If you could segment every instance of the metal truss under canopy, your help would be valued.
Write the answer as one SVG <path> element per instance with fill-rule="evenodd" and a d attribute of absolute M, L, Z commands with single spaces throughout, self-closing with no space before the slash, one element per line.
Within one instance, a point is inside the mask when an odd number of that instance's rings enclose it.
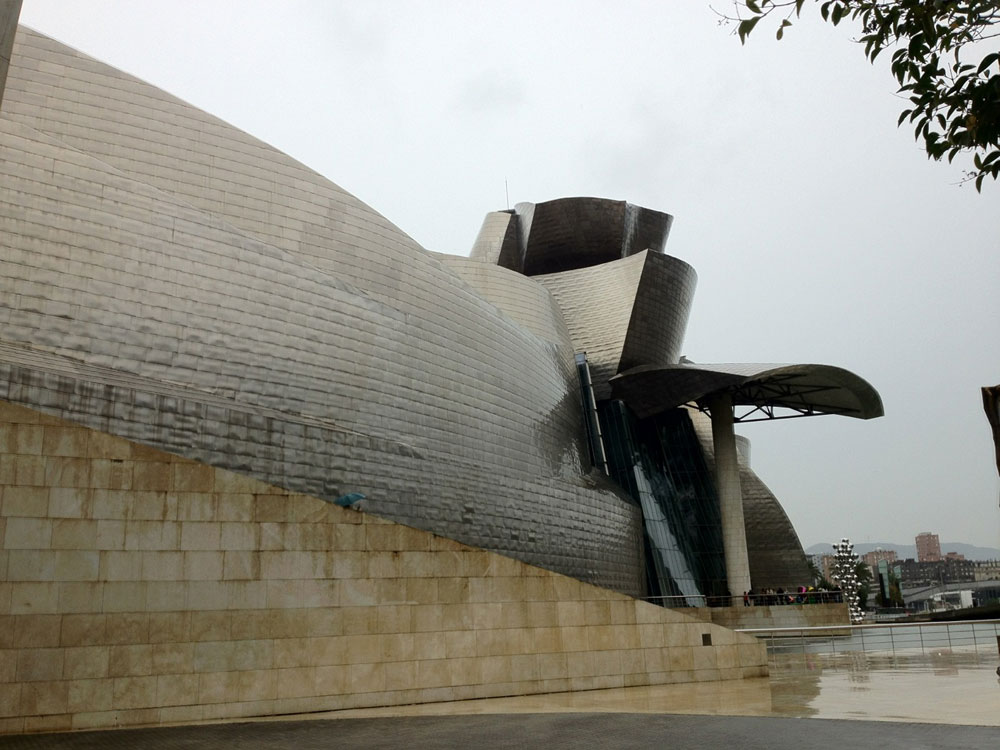
<path fill-rule="evenodd" d="M 622 399 L 642 418 L 685 404 L 693 404 L 703 411 L 709 411 L 708 404 L 713 394 L 728 393 L 734 408 L 734 422 L 748 422 L 833 414 L 865 419 L 882 416 L 883 408 L 879 395 L 867 381 L 844 369 L 826 365 L 804 364 L 721 364 L 703 365 L 684 362 L 676 365 L 636 367 L 611 379 L 612 397 Z"/>

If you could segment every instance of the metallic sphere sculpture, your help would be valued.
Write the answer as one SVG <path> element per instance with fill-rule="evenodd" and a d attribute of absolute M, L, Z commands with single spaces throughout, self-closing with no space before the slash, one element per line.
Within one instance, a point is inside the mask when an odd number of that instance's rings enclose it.
<path fill-rule="evenodd" d="M 847 538 L 843 538 L 840 542 L 834 545 L 835 559 L 832 576 L 842 589 L 844 598 L 848 605 L 851 623 L 856 624 L 862 622 L 863 618 L 858 592 L 859 586 L 859 581 L 855 571 L 858 558 L 853 552 L 853 545 Z"/>

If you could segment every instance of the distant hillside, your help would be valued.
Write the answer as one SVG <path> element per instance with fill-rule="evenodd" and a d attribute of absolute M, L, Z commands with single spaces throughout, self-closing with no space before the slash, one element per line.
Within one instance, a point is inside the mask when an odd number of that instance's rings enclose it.
<path fill-rule="evenodd" d="M 981 547 L 964 543 L 954 542 L 941 542 L 942 553 L 955 552 L 965 555 L 966 559 L 973 560 L 993 560 L 1000 559 L 1000 548 Z M 876 549 L 895 550 L 899 559 L 916 559 L 916 547 L 912 544 L 898 544 L 890 542 L 874 542 L 870 543 L 855 543 L 854 552 L 860 556 Z M 806 554 L 833 554 L 833 544 L 815 544 L 805 549 Z"/>

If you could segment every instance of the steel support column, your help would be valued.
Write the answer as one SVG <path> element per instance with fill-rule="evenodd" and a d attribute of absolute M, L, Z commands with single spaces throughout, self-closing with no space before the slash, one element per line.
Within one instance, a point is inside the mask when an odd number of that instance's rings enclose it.
<path fill-rule="evenodd" d="M 734 601 L 751 588 L 741 486 L 734 430 L 733 404 L 731 396 L 728 392 L 711 395 L 707 402 L 711 416 L 716 469 L 716 483 L 719 500 L 728 587 Z"/>

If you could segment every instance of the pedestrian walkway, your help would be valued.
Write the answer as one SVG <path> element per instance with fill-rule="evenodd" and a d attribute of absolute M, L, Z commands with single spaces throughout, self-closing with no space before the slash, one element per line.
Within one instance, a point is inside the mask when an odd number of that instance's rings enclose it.
<path fill-rule="evenodd" d="M 124 748 L 164 750 L 238 747 L 242 750 L 308 750 L 312 748 L 378 748 L 410 750 L 441 748 L 593 748 L 755 748 L 870 747 L 875 736 L 881 748 L 938 748 L 950 750 L 1000 748 L 1000 688 L 994 655 L 944 651 L 906 656 L 879 654 L 784 654 L 772 664 L 771 677 L 735 681 L 619 689 L 354 710 L 299 716 L 192 726 L 0 737 L 0 749 L 77 750 Z"/>
<path fill-rule="evenodd" d="M 799 750 L 803 748 L 870 747 L 875 736 L 881 748 L 922 748 L 948 750 L 980 750 L 998 747 L 1000 730 L 993 728 L 835 720 L 800 720 L 770 717 L 718 717 L 605 713 L 523 714 L 263 722 L 28 736 L 0 739 L 0 747 L 72 750 L 101 750 L 117 748 L 152 750 L 216 750 L 223 747 L 244 750 L 303 750 L 339 748 L 370 748 L 374 750 L 432 750 L 457 748 L 575 750 L 583 748 L 677 748 L 715 750 L 726 747 L 744 750 Z"/>

